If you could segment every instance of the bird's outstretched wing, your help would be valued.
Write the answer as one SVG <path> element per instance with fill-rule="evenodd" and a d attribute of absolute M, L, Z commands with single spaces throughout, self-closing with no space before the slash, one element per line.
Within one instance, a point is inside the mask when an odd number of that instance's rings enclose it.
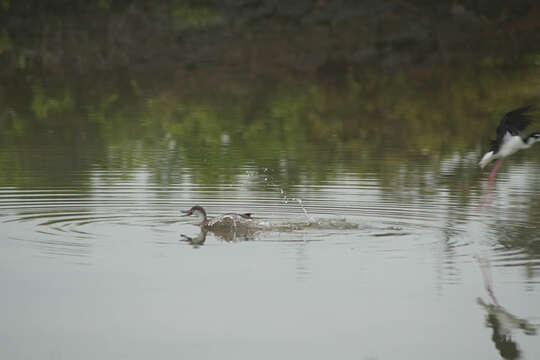
<path fill-rule="evenodd" d="M 526 107 L 519 108 L 509 112 L 504 115 L 497 129 L 497 135 L 503 135 L 507 132 L 509 132 L 513 135 L 517 135 L 527 127 L 532 121 L 531 116 L 529 112 L 531 110 L 531 106 L 524 106 Z"/>
<path fill-rule="evenodd" d="M 502 140 L 508 133 L 513 136 L 518 135 L 533 121 L 530 114 L 531 106 L 526 106 L 511 111 L 505 114 L 501 120 L 497 128 L 497 138 L 491 142 L 490 150 L 497 152 L 499 145 L 503 142 Z"/>

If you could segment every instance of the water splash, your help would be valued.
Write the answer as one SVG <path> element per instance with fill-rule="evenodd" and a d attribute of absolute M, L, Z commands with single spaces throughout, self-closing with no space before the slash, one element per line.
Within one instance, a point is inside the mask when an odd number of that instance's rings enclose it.
<path fill-rule="evenodd" d="M 274 182 L 272 178 L 271 172 L 268 168 L 264 168 L 263 172 L 265 175 L 264 180 L 267 187 L 272 188 L 276 188 L 279 190 L 281 199 L 283 204 L 288 204 L 290 200 L 297 203 L 310 223 L 315 223 L 316 221 L 313 216 L 310 215 L 305 207 L 301 198 L 289 197 L 284 189 L 279 185 Z"/>
<path fill-rule="evenodd" d="M 308 213 L 306 209 L 303 204 L 302 199 L 298 198 L 294 198 L 300 206 L 304 213 L 307 219 L 311 222 L 315 222 L 315 219 L 310 215 Z"/>
<path fill-rule="evenodd" d="M 287 232 L 309 230 L 356 230 L 360 228 L 360 224 L 347 221 L 346 219 L 326 218 L 321 218 L 311 221 L 289 220 L 281 222 L 271 222 L 267 220 L 262 220 L 247 224 L 246 229 L 251 231 L 255 234 L 259 235 L 265 232 Z"/>

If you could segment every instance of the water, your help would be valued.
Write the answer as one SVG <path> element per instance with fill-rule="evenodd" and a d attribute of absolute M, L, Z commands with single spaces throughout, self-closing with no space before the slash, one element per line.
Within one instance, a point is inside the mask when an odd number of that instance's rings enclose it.
<path fill-rule="evenodd" d="M 536 328 L 540 323 L 540 252 L 536 230 L 539 226 L 537 203 L 540 166 L 525 154 L 507 162 L 491 188 L 476 166 L 477 153 L 455 153 L 435 165 L 412 153 L 410 162 L 395 166 L 388 180 L 377 169 L 393 158 L 369 158 L 363 172 L 344 169 L 348 164 L 363 161 L 361 154 L 338 153 L 324 178 L 314 179 L 303 165 L 297 169 L 299 181 L 288 185 L 285 167 L 263 168 L 248 164 L 235 170 L 235 181 L 219 180 L 200 183 L 194 179 L 206 167 L 205 161 L 186 163 L 182 155 L 158 147 L 139 152 L 132 168 L 122 168 L 126 154 L 136 154 L 137 148 L 119 154 L 111 148 L 103 158 L 93 158 L 86 170 L 76 167 L 59 175 L 49 171 L 68 156 L 64 147 L 51 146 L 38 149 L 7 148 L 4 154 L 9 159 L 38 159 L 38 165 L 16 169 L 17 175 L 6 175 L 0 191 L 0 268 L 2 320 L 0 329 L 3 355 L 7 358 L 146 358 L 150 356 L 272 358 L 284 354 L 293 357 L 320 359 L 344 355 L 368 359 L 413 358 L 495 358 L 501 351 L 518 352 L 523 358 L 534 359 L 540 355 Z M 191 242 L 180 236 L 198 237 L 202 232 L 192 219 L 179 217 L 180 211 L 196 204 L 204 205 L 210 216 L 228 212 L 252 212 L 261 227 L 246 236 L 208 232 L 203 241 Z M 179 175 L 164 183 L 159 181 L 157 170 Z M 169 159 L 152 169 L 144 158 Z M 316 156 L 329 156 L 323 147 Z"/>
<path fill-rule="evenodd" d="M 0 0 L 0 205 L 0 359 L 276 359 L 540 359 L 540 144 L 505 160 L 494 184 L 477 165 L 503 113 L 526 104 L 537 104 L 539 78 L 538 23 L 534 4 L 473 6 L 468 2 L 434 5 L 429 2 L 263 1 L 171 1 L 153 4 L 134 1 L 78 2 L 72 6 Z M 203 230 L 192 217 L 181 217 L 181 211 L 201 204 L 211 217 L 230 212 L 253 213 L 253 225 L 227 230 Z"/>

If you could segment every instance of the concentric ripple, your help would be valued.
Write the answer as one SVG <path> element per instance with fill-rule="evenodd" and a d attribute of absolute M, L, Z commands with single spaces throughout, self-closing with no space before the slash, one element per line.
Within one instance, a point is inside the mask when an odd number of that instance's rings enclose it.
<path fill-rule="evenodd" d="M 526 183 L 521 183 L 511 198 L 502 187 L 478 188 L 465 206 L 460 193 L 448 189 L 445 183 L 455 170 L 445 168 L 443 173 L 435 173 L 428 166 L 409 177 L 418 178 L 427 185 L 423 187 L 398 173 L 394 182 L 383 184 L 376 174 L 360 174 L 344 171 L 337 177 L 316 182 L 306 176 L 301 184 L 285 186 L 270 176 L 268 172 L 248 167 L 241 170 L 234 183 L 200 184 L 193 181 L 194 169 L 185 168 L 174 182 L 160 185 L 153 173 L 143 168 L 129 171 L 96 169 L 72 174 L 72 186 L 53 186 L 38 188 L 21 188 L 9 185 L 0 188 L 0 223 L 8 238 L 35 244 L 40 251 L 48 254 L 90 256 L 94 246 L 108 246 L 107 239 L 125 238 L 161 244 L 177 243 L 181 235 L 192 238 L 200 232 L 195 220 L 180 217 L 180 212 L 197 204 L 205 207 L 210 217 L 229 212 L 248 212 L 254 214 L 256 226 L 250 239 L 265 241 L 332 241 L 339 239 L 351 244 L 358 241 L 366 241 L 378 249 L 377 242 L 393 244 L 384 250 L 404 255 L 419 247 L 438 248 L 442 242 L 447 249 L 444 255 L 466 262 L 467 246 L 489 246 L 496 250 L 495 265 L 539 267 L 537 246 L 534 238 L 517 241 L 523 228 L 535 229 L 520 200 L 533 194 Z M 508 178 L 501 177 L 500 182 L 512 183 L 528 170 L 524 166 Z M 210 232 L 208 238 L 217 240 L 248 239 L 240 236 L 223 236 Z"/>

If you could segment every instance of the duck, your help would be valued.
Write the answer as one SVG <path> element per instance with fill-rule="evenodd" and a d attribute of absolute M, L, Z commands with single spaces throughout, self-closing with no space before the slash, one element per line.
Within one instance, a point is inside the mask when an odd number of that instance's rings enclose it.
<path fill-rule="evenodd" d="M 245 226 L 251 224 L 253 221 L 252 213 L 227 213 L 220 216 L 209 219 L 205 210 L 202 206 L 196 205 L 188 210 L 180 210 L 184 214 L 180 216 L 195 216 L 201 219 L 201 223 L 200 224 L 201 228 L 208 230 L 224 229 L 226 228 L 235 229 L 240 226 Z"/>
<path fill-rule="evenodd" d="M 491 141 L 490 148 L 483 156 L 479 163 L 479 167 L 483 168 L 496 159 L 497 161 L 489 175 L 491 181 L 495 176 L 497 171 L 501 165 L 504 158 L 511 155 L 520 150 L 529 148 L 534 144 L 540 140 L 540 132 L 536 131 L 531 133 L 527 136 L 524 136 L 523 132 L 531 123 L 533 119 L 530 113 L 532 106 L 525 106 L 506 113 L 502 118 L 496 130 L 497 135 L 496 139 Z"/>

